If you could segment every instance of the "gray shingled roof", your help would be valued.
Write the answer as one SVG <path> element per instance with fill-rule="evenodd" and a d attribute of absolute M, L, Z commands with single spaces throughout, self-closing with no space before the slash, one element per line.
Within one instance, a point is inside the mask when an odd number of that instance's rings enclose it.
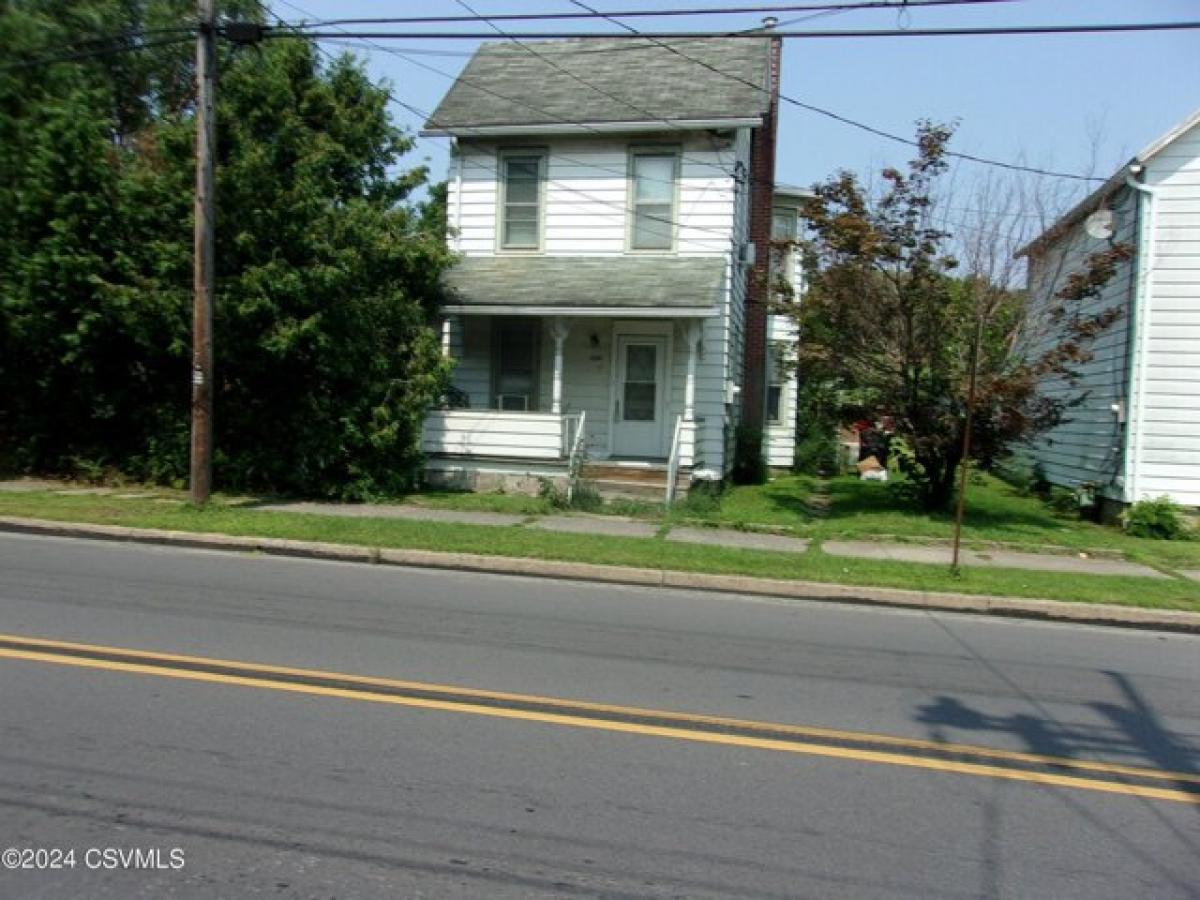
<path fill-rule="evenodd" d="M 489 126 L 677 120 L 701 120 L 760 117 L 767 111 L 769 41 L 744 38 L 677 39 L 657 42 L 631 38 L 627 39 L 582 39 L 513 43 L 485 43 L 479 48 L 425 125 L 428 131 L 442 132 Z M 660 44 L 667 44 L 679 50 L 675 53 Z M 707 69 L 705 64 L 732 77 Z"/>
<path fill-rule="evenodd" d="M 719 305 L 726 264 L 724 257 L 687 257 L 630 256 L 614 257 L 502 256 L 464 257 L 443 276 L 453 305 L 502 306 L 543 306 L 580 308 L 626 307 L 635 308 L 660 307 L 682 308 L 711 307 Z"/>

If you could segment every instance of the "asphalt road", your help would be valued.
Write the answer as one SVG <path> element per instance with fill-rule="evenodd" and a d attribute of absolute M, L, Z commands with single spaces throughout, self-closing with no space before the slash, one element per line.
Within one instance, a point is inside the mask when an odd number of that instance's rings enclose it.
<path fill-rule="evenodd" d="M 1200 897 L 1200 639 L 1189 636 L 517 578 L 389 568 L 22 536 L 0 536 L 0 847 L 75 850 L 75 868 L 0 870 L 0 897 L 489 897 L 1137 898 Z M 160 653 L 258 664 L 270 672 L 202 661 L 159 658 Z M 929 740 L 972 745 L 966 755 L 929 751 Z M 25 637 L 89 645 L 28 650 Z M 733 717 L 762 725 L 709 726 L 699 716 Z M 386 679 L 369 683 L 309 674 L 309 669 Z M 654 714 L 594 710 L 573 701 L 653 710 Z M 478 690 L 530 696 L 495 700 Z"/>

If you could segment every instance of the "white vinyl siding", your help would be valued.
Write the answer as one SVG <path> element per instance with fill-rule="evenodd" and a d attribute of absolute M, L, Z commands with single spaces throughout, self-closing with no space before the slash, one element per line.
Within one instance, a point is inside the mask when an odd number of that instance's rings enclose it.
<path fill-rule="evenodd" d="M 1140 385 L 1142 403 L 1134 458 L 1137 464 L 1136 490 L 1139 498 L 1167 495 L 1182 505 L 1200 507 L 1200 125 L 1182 134 L 1146 163 L 1145 183 L 1157 191 L 1153 221 L 1155 253 L 1146 291 L 1146 324 L 1144 380 Z"/>
<path fill-rule="evenodd" d="M 769 357 L 783 364 L 776 369 L 776 374 L 769 374 L 768 385 L 777 385 L 779 392 L 778 419 L 766 422 L 764 433 L 764 453 L 768 466 L 775 468 L 791 468 L 795 461 L 795 443 L 798 379 L 794 364 L 798 334 L 794 321 L 785 316 L 771 315 L 768 320 Z"/>
<path fill-rule="evenodd" d="M 1086 482 L 1097 483 L 1107 495 L 1129 502 L 1165 494 L 1184 506 L 1200 506 L 1200 127 L 1191 128 L 1147 161 L 1143 182 L 1157 192 L 1146 228 L 1153 231 L 1154 257 L 1146 261 L 1141 306 L 1131 318 L 1129 305 L 1135 289 L 1135 266 L 1127 263 L 1086 310 L 1093 313 L 1115 304 L 1128 314 L 1093 344 L 1094 358 L 1082 367 L 1079 387 L 1053 386 L 1058 396 L 1085 396 L 1081 404 L 1067 413 L 1069 421 L 1042 438 L 1033 447 L 1033 457 L 1043 465 L 1051 482 L 1071 486 Z M 1080 222 L 1050 248 L 1041 259 L 1031 261 L 1030 289 L 1044 306 L 1054 279 L 1076 268 L 1088 251 L 1102 248 L 1102 243 L 1087 236 Z M 1116 212 L 1116 239 L 1137 245 L 1136 218 L 1137 194 L 1124 187 L 1111 200 Z M 1129 335 L 1133 328 L 1144 332 L 1143 357 L 1137 371 L 1131 371 Z M 1122 478 L 1128 457 L 1128 482 Z"/>
<path fill-rule="evenodd" d="M 717 316 L 702 320 L 702 349 L 696 376 L 696 470 L 707 477 L 721 477 L 727 469 L 728 448 L 742 398 L 729 387 L 741 384 L 746 269 L 735 260 L 736 249 L 747 239 L 748 190 L 734 178 L 735 170 L 749 171 L 750 129 L 735 129 L 732 141 L 718 142 L 706 132 L 626 139 L 619 136 L 571 136 L 540 140 L 545 152 L 540 252 L 552 256 L 616 256 L 630 253 L 630 155 L 669 140 L 676 157 L 673 246 L 669 251 L 639 250 L 640 254 L 660 252 L 682 257 L 722 257 L 726 263 L 725 286 Z M 504 153 L 522 150 L 493 140 L 463 139 L 458 142 L 447 194 L 451 249 L 469 256 L 485 256 L 503 252 L 497 232 L 503 210 L 498 165 Z M 610 416 L 613 406 L 611 379 L 613 319 L 569 318 L 571 328 L 564 345 L 564 413 L 587 412 L 587 447 L 592 459 L 608 453 Z M 487 316 L 457 315 L 451 331 L 451 355 L 455 361 L 454 384 L 469 395 L 472 408 L 491 409 L 493 336 Z M 667 415 L 670 425 L 683 411 L 688 355 L 684 321 L 676 321 L 668 364 Z M 554 343 L 543 323 L 539 357 L 538 408 L 549 409 Z M 697 305 L 710 304 L 714 298 L 704 296 Z"/>
<path fill-rule="evenodd" d="M 1122 317 L 1089 346 L 1094 358 L 1078 367 L 1079 381 L 1075 386 L 1060 379 L 1044 380 L 1041 390 L 1047 396 L 1078 404 L 1065 412 L 1065 421 L 1056 428 L 1036 438 L 1028 452 L 1033 461 L 1040 464 L 1050 482 L 1071 488 L 1087 483 L 1096 485 L 1104 494 L 1120 500 L 1123 489 L 1121 482 L 1124 447 L 1123 411 L 1127 408 L 1129 304 L 1133 283 L 1133 265 L 1124 263 L 1098 296 L 1081 307 L 1082 315 L 1093 315 L 1114 307 L 1122 310 Z M 1063 338 L 1061 326 L 1050 319 L 1049 311 L 1055 302 L 1054 297 L 1072 273 L 1080 270 L 1089 254 L 1105 249 L 1107 242 L 1088 236 L 1081 222 L 1038 258 L 1030 259 L 1029 288 L 1033 300 L 1026 351 L 1034 356 L 1058 344 Z M 1115 241 L 1136 243 L 1137 209 L 1133 193 L 1124 188 L 1109 201 L 1115 215 Z"/>
<path fill-rule="evenodd" d="M 619 255 L 628 252 L 630 241 L 630 154 L 646 144 L 608 136 L 554 138 L 544 150 L 541 251 L 549 255 Z M 713 140 L 704 132 L 672 138 L 678 146 L 676 199 L 671 217 L 675 227 L 673 253 L 680 256 L 725 254 L 730 251 L 737 187 L 733 175 L 735 163 L 741 156 L 739 136 L 732 146 L 713 146 Z M 500 246 L 498 227 L 503 208 L 498 173 L 500 150 L 517 155 L 524 151 L 505 148 L 495 142 L 463 139 L 456 147 L 456 169 L 448 185 L 448 212 L 452 249 L 470 255 L 492 255 Z"/>

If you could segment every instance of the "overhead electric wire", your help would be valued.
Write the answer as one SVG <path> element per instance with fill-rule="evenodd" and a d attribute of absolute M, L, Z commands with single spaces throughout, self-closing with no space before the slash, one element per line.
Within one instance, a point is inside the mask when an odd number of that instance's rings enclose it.
<path fill-rule="evenodd" d="M 772 32 L 774 36 L 796 39 L 843 39 L 866 38 L 991 36 L 1126 33 L 1200 29 L 1200 20 L 1137 23 L 1102 23 L 1066 25 L 971 26 L 946 28 L 860 29 L 801 31 L 780 29 Z M 490 32 L 468 31 L 343 31 L 339 33 L 316 31 L 304 31 L 305 36 L 319 39 L 338 36 L 371 39 L 486 40 L 493 36 Z M 609 31 L 596 32 L 524 31 L 509 33 L 510 37 L 530 40 L 543 39 L 573 39 L 622 38 L 627 36 Z M 639 37 L 672 40 L 721 37 L 726 38 L 752 38 L 760 36 L 749 32 L 654 31 L 636 33 Z"/>
<path fill-rule="evenodd" d="M 185 29 L 191 33 L 187 36 L 170 38 L 154 41 L 143 41 L 136 43 L 131 43 L 128 36 L 115 39 L 112 46 L 95 48 L 76 52 L 46 56 L 0 64 L 0 71 L 7 71 L 45 66 L 61 63 L 78 61 L 122 53 L 133 52 L 189 42 L 193 39 L 194 29 Z"/>
<path fill-rule="evenodd" d="M 919 143 L 913 140 L 795 98 L 780 91 L 779 99 L 789 104 L 892 141 L 919 148 Z M 987 158 L 959 151 L 945 150 L 946 155 L 974 163 L 1046 176 L 1091 182 L 1105 180 L 1074 173 L 1055 172 Z M 767 94 L 770 90 L 738 74 L 725 71 L 703 60 L 699 60 L 668 44 L 655 40 L 657 44 L 677 55 L 716 74 L 748 86 Z M 614 24 L 642 37 L 635 27 L 611 19 Z M 574 5 L 589 11 L 595 11 L 581 0 L 570 0 Z M 759 37 L 764 33 L 776 33 L 759 31 Z"/>
<path fill-rule="evenodd" d="M 593 203 L 615 210 L 624 216 L 635 211 L 633 205 L 613 202 L 581 190 L 560 180 L 547 178 L 544 183 Z M 442 123 L 433 119 L 432 113 L 403 100 L 382 85 L 376 85 L 377 89 L 392 102 L 435 127 L 444 127 Z M 706 228 L 702 226 L 684 226 L 683 222 L 673 217 L 652 216 L 654 221 L 676 228 L 685 227 L 694 232 L 715 235 L 731 241 L 731 233 L 724 229 Z M 576 160 L 568 156 L 556 155 L 559 161 L 593 169 L 619 176 L 624 180 L 630 174 L 623 169 L 615 169 L 585 160 Z M 472 167 L 479 172 L 485 172 L 492 175 L 499 175 L 499 168 L 473 162 Z M 442 72 L 431 66 L 426 66 L 415 60 L 408 60 L 414 64 L 442 74 L 447 78 L 456 78 L 447 72 Z M 285 6 L 302 13 L 309 14 L 288 0 L 276 0 Z M 712 168 L 721 168 L 718 164 L 702 160 L 690 160 L 691 162 Z M 257 4 L 270 16 L 275 17 L 261 0 L 256 0 Z M 316 43 L 318 51 L 330 59 L 335 58 Z M 701 193 L 707 193 L 712 184 L 702 187 Z M 723 173 L 733 178 L 725 169 L 721 169 Z M 297 32 L 296 37 L 308 37 Z M 498 95 L 506 100 L 512 100 L 512 98 Z M 455 202 L 462 203 L 462 198 L 458 197 Z M 566 124 L 576 124 L 576 122 L 566 122 Z M 689 157 L 679 156 L 684 160 Z"/>
<path fill-rule="evenodd" d="M 601 130 L 580 121 L 562 117 L 520 98 L 510 96 L 495 90 L 477 80 L 464 78 L 419 60 L 413 59 L 389 47 L 366 41 L 366 46 L 396 56 L 414 66 L 439 75 L 451 81 L 459 82 L 498 99 L 521 106 L 534 112 L 552 119 L 555 123 L 574 126 L 598 134 L 604 134 Z M 719 170 L 728 176 L 736 178 L 736 175 L 720 163 L 702 159 L 682 153 L 681 161 Z M 559 156 L 564 161 L 589 168 L 593 168 L 626 177 L 627 171 L 613 169 L 596 163 Z M 305 15 L 309 13 L 288 0 L 277 0 L 282 4 Z M 431 123 L 438 127 L 445 127 L 440 123 Z M 307 33 L 298 36 L 308 37 Z"/>
<path fill-rule="evenodd" d="M 762 14 L 821 11 L 821 14 L 867 10 L 898 10 L 1019 2 L 1019 0 L 928 0 L 910 3 L 905 0 L 869 0 L 859 3 L 787 4 L 676 9 L 641 9 L 610 11 L 482 14 L 473 12 L 471 17 L 456 16 L 375 17 L 319 20 L 300 27 L 316 27 L 340 25 L 425 24 L 440 24 L 484 20 L 489 22 L 510 21 L 573 20 L 601 18 L 670 17 Z M 802 21 L 806 16 L 793 21 Z"/>
<path fill-rule="evenodd" d="M 635 212 L 633 206 L 603 199 L 558 180 L 547 178 L 544 183 L 592 202 L 619 211 L 623 216 Z M 401 99 L 384 86 L 375 86 L 391 101 L 437 127 L 445 126 L 434 120 L 431 114 Z M 558 159 L 567 163 L 595 169 L 626 178 L 629 172 L 567 157 L 557 154 Z M 690 230 L 714 235 L 731 240 L 731 232 L 699 226 L 687 225 Z M 684 226 L 678 218 L 651 216 L 653 220 L 676 228 Z M 696 164 L 717 168 L 736 181 L 736 177 L 719 165 L 703 160 L 690 159 Z M 408 60 L 413 64 L 429 69 L 451 79 L 455 76 L 414 60 Z M 277 0 L 282 4 L 303 14 L 309 13 L 287 0 Z M 498 169 L 481 165 L 475 165 L 476 170 L 498 175 Z M 255 0 L 267 15 L 274 16 L 261 0 Z M 317 49 L 332 60 L 331 55 L 317 44 Z M 499 98 L 515 102 L 522 102 L 497 94 Z M 701 192 L 707 192 L 712 185 L 706 185 Z M 298 37 L 310 37 L 306 34 L 296 33 Z M 566 121 L 563 123 L 576 125 L 581 123 Z M 536 107 L 530 107 L 547 115 Z M 459 196 L 456 202 L 463 202 Z M 681 160 L 689 158 L 681 155 Z"/>
<path fill-rule="evenodd" d="M 652 121 L 662 122 L 671 130 L 686 132 L 682 127 L 668 119 L 661 117 L 598 86 L 574 72 L 561 65 L 551 58 L 518 39 L 513 38 L 512 41 L 527 52 L 569 78 L 598 94 L 636 112 Z M 456 0 L 459 6 L 478 16 L 466 0 Z M 507 33 L 498 25 L 493 22 L 487 23 L 499 34 L 507 38 Z M 734 172 L 722 166 L 722 170 L 731 177 L 737 178 Z"/>

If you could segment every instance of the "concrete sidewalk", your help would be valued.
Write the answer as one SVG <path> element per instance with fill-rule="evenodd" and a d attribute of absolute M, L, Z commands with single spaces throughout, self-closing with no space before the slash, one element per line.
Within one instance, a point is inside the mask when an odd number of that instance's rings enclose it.
<path fill-rule="evenodd" d="M 409 504 L 375 504 L 291 501 L 249 505 L 243 509 L 340 517 L 392 519 L 505 527 L 522 527 L 561 533 L 595 534 L 644 540 L 655 539 L 663 529 L 662 523 L 629 517 L 589 514 L 526 515 L 515 513 L 447 509 Z M 960 559 L 964 566 L 1102 576 L 1116 576 L 1166 579 L 1172 576 L 1146 565 L 1110 558 L 1060 552 L 1035 553 L 1002 549 L 982 550 L 963 549 Z M 663 536 L 667 541 L 734 549 L 745 549 L 784 553 L 805 553 L 812 542 L 800 537 L 716 527 L 674 526 L 667 527 Z M 853 540 L 825 540 L 820 547 L 826 554 L 848 558 L 949 566 L 952 557 L 949 545 Z M 154 495 L 107 488 L 82 488 L 34 479 L 0 482 L 0 491 L 20 492 L 46 490 L 62 494 L 103 494 L 118 499 L 145 499 Z M 1182 576 L 1200 581 L 1200 571 L 1183 571 Z"/>
<path fill-rule="evenodd" d="M 996 568 L 1006 568 L 1074 574 L 1168 578 L 1169 576 L 1151 567 L 1118 559 L 998 550 L 978 551 L 963 548 L 960 553 L 960 565 Z M 952 548 L 948 546 L 932 546 L 891 542 L 845 541 L 824 541 L 821 548 L 830 555 L 866 559 L 950 565 L 952 560 Z"/>
<path fill-rule="evenodd" d="M 599 534 L 621 537 L 652 539 L 661 531 L 659 523 L 618 516 L 587 514 L 565 514 L 534 516 L 440 509 L 410 505 L 376 505 L 297 502 L 261 505 L 257 509 L 339 516 L 373 517 L 506 526 L 521 526 L 563 533 Z M 1149 566 L 1118 559 L 1059 553 L 1036 553 L 1000 549 L 984 551 L 965 549 L 960 553 L 960 564 L 970 567 L 1004 568 L 1074 574 L 1165 579 L 1171 577 Z M 805 553 L 812 542 L 804 538 L 723 528 L 676 526 L 670 526 L 664 536 L 667 541 L 718 547 L 790 553 Z M 821 543 L 822 551 L 838 557 L 949 566 L 952 557 L 949 545 L 928 545 L 891 542 L 826 540 Z"/>

